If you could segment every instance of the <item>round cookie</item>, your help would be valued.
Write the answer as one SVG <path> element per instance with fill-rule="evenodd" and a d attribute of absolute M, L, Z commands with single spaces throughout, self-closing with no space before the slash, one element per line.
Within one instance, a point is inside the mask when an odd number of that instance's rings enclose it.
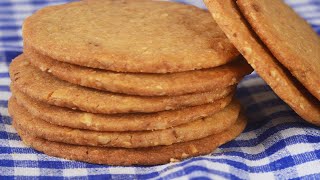
<path fill-rule="evenodd" d="M 129 73 L 118 73 L 110 71 L 101 70 L 84 67 L 61 62 L 39 53 L 25 44 L 24 49 L 24 53 L 27 59 L 35 66 L 63 80 L 76 84 L 97 89 L 118 93 L 147 96 L 157 96 L 168 95 L 173 96 L 194 93 L 206 92 L 214 90 L 218 88 L 224 88 L 236 84 L 246 75 L 252 73 L 252 68 L 241 56 L 238 60 L 216 68 L 215 68 L 177 73 L 163 74 Z"/>
<path fill-rule="evenodd" d="M 163 145 L 169 145 L 181 142 L 191 141 L 196 139 L 200 139 L 211 135 L 220 133 L 231 127 L 237 121 L 240 111 L 240 104 L 235 102 L 231 104 L 224 109 L 208 117 L 198 119 L 189 123 L 163 130 L 153 131 L 125 132 L 103 132 L 84 130 L 75 129 L 54 125 L 33 116 L 23 107 L 18 104 L 14 98 L 9 101 L 9 112 L 19 128 L 26 132 L 30 132 L 31 135 L 52 141 L 70 144 L 93 146 L 114 147 L 130 148 L 147 147 Z"/>
<path fill-rule="evenodd" d="M 316 125 L 320 125 L 320 107 L 319 102 L 306 91 L 304 89 L 285 68 L 282 67 L 280 63 L 276 60 L 250 28 L 246 21 L 242 16 L 234 0 L 227 0 L 223 1 L 215 0 L 205 0 L 206 5 L 211 12 L 214 18 L 230 40 L 239 50 L 249 63 L 274 91 L 278 96 L 282 99 L 298 114 L 307 121 Z"/>
<path fill-rule="evenodd" d="M 250 1 L 238 0 L 237 3 L 242 13 L 250 24 L 252 28 L 280 63 L 284 65 L 308 90 L 312 94 L 320 101 L 320 38 L 307 22 L 303 19 L 291 8 L 282 1 L 278 0 L 252 0 Z"/>
<path fill-rule="evenodd" d="M 231 101 L 233 96 L 231 94 L 225 98 L 218 100 L 213 103 L 197 106 L 185 108 L 179 110 L 165 111 L 153 113 L 142 114 L 120 114 L 116 115 L 96 114 L 79 111 L 75 111 L 67 108 L 63 108 L 46 104 L 39 101 L 34 100 L 12 87 L 12 92 L 18 103 L 27 109 L 29 113 L 36 117 L 55 125 L 68 127 L 78 129 L 84 129 L 96 131 L 132 131 L 155 130 L 165 129 L 187 123 L 197 119 L 209 116 L 225 108 Z"/>
<path fill-rule="evenodd" d="M 190 94 L 179 96 L 144 97 L 140 96 L 133 96 L 104 92 L 71 84 L 55 78 L 49 74 L 41 71 L 34 67 L 27 61 L 25 59 L 24 54 L 14 59 L 10 66 L 10 76 L 12 80 L 12 85 L 17 89 L 34 99 L 50 104 L 95 113 L 110 114 L 136 112 L 156 112 L 166 110 L 171 110 L 210 103 L 214 101 L 225 97 L 234 92 L 235 88 L 234 86 L 214 91 L 196 94 Z"/>
<path fill-rule="evenodd" d="M 129 149 L 121 148 L 111 148 L 73 145 L 48 141 L 43 139 L 32 136 L 15 126 L 15 121 L 13 123 L 24 143 L 31 147 L 48 155 L 74 160 L 98 164 L 115 165 L 120 165 L 124 166 L 133 165 L 152 165 L 163 164 L 201 155 L 209 154 L 221 145 L 235 139 L 244 129 L 246 125 L 246 119 L 244 116 L 240 116 L 237 122 L 228 130 L 222 133 L 206 137 L 202 139 L 181 143 L 174 144 L 169 146 L 159 146 L 148 148 Z"/>
<path fill-rule="evenodd" d="M 178 72 L 219 66 L 231 61 L 240 54 L 229 41 L 211 17 L 207 11 L 193 6 L 172 2 L 141 0 L 136 1 L 128 0 L 115 1 L 111 0 L 90 0 L 43 8 L 25 20 L 23 27 L 23 36 L 26 43 L 41 53 L 57 60 L 78 65 L 121 72 L 140 72 L 157 73 Z"/>

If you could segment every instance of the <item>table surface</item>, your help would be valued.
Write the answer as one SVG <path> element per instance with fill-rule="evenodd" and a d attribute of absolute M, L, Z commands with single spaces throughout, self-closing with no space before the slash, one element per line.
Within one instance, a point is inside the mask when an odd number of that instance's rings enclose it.
<path fill-rule="evenodd" d="M 297 178 L 320 179 L 320 129 L 305 122 L 289 107 L 273 93 L 269 86 L 255 73 L 246 77 L 239 85 L 237 96 L 244 106 L 249 119 L 249 123 L 245 131 L 237 139 L 222 146 L 210 155 L 197 157 L 180 162 L 157 166 L 146 167 L 142 166 L 122 167 L 97 165 L 66 160 L 47 156 L 28 147 L 23 144 L 13 128 L 12 123 L 7 111 L 7 105 L 8 99 L 11 95 L 9 87 L 10 81 L 8 71 L 8 66 L 13 58 L 20 54 L 22 50 L 21 25 L 24 19 L 38 9 L 45 6 L 68 2 L 64 0 L 0 0 L 0 7 L 0 179 L 23 179 L 39 177 L 45 179 L 53 178 L 58 179 L 90 179 L 101 178 L 124 179 L 200 179 L 255 179 L 260 178 L 267 179 L 293 179 Z M 320 34 L 320 0 L 286 0 L 300 15 L 307 19 L 315 30 Z M 177 0 L 181 2 L 193 4 L 205 8 L 200 0 Z"/>

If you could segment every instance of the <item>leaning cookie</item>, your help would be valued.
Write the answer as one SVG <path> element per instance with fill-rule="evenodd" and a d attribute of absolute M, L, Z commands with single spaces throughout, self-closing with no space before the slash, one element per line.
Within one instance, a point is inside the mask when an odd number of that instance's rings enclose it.
<path fill-rule="evenodd" d="M 255 33 L 248 24 L 242 15 L 235 1 L 233 0 L 226 0 L 222 1 L 218 0 L 205 0 L 206 5 L 211 12 L 214 18 L 230 40 L 237 48 L 256 71 L 266 82 L 280 98 L 284 100 L 294 111 L 307 121 L 316 125 L 320 125 L 320 106 L 319 101 L 306 91 L 304 87 L 298 83 L 295 79 L 278 61 L 256 35 Z"/>
<path fill-rule="evenodd" d="M 262 41 L 268 48 L 279 62 L 287 68 L 303 85 L 312 94 L 320 101 L 320 38 L 307 22 L 303 19 L 291 8 L 282 1 L 278 0 L 252 0 L 248 1 L 242 0 L 237 0 L 237 3 L 242 13 L 250 24 L 252 28 Z"/>

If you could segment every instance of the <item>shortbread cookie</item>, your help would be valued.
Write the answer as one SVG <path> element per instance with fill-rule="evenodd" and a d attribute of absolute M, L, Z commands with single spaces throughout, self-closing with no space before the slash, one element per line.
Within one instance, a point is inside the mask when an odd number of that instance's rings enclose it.
<path fill-rule="evenodd" d="M 103 147 L 81 146 L 52 142 L 32 136 L 26 132 L 23 131 L 13 123 L 24 143 L 31 147 L 48 155 L 74 160 L 98 164 L 115 165 L 122 165 L 126 166 L 131 165 L 152 165 L 163 164 L 201 155 L 209 154 L 221 145 L 235 139 L 244 129 L 247 122 L 245 116 L 240 116 L 238 121 L 228 130 L 222 133 L 214 135 L 201 139 L 183 143 L 179 143 L 168 146 L 159 146 L 148 148 L 129 149 L 123 148 L 109 148 Z"/>
<path fill-rule="evenodd" d="M 26 43 L 41 53 L 59 61 L 120 72 L 142 72 L 155 73 L 178 72 L 219 66 L 228 63 L 240 54 L 229 41 L 211 17 L 209 12 L 193 6 L 172 2 L 141 0 L 136 1 L 128 0 L 115 1 L 111 0 L 90 0 L 43 8 L 25 20 L 23 27 L 23 38 Z"/>
<path fill-rule="evenodd" d="M 68 127 L 78 129 L 84 129 L 98 131 L 132 131 L 155 130 L 165 129 L 183 124 L 188 123 L 197 119 L 209 116 L 225 108 L 231 101 L 233 96 L 231 94 L 225 98 L 221 99 L 209 104 L 185 108 L 179 110 L 165 111 L 153 113 L 129 114 L 109 115 L 88 113 L 80 111 L 75 111 L 67 108 L 63 108 L 46 104 L 36 100 L 32 99 L 21 92 L 13 88 L 12 92 L 19 104 L 27 109 L 29 113 L 36 117 L 55 125 Z"/>
<path fill-rule="evenodd" d="M 34 99 L 50 104 L 94 113 L 113 114 L 118 113 L 141 112 L 156 112 L 166 110 L 171 110 L 210 103 L 227 96 L 234 91 L 235 87 L 228 87 L 223 89 L 210 92 L 195 94 L 190 94 L 179 96 L 168 96 L 152 97 L 132 96 L 105 92 L 79 86 L 60 80 L 47 73 L 43 72 L 32 66 L 25 60 L 24 55 L 21 55 L 12 62 L 10 66 L 10 76 L 14 87 Z"/>
<path fill-rule="evenodd" d="M 237 3 L 242 13 L 250 24 L 252 28 L 280 63 L 284 65 L 309 91 L 312 94 L 320 101 L 320 38 L 307 22 L 294 12 L 295 11 L 282 1 L 278 0 L 252 0 L 248 1 L 244 0 L 238 0 Z"/>
<path fill-rule="evenodd" d="M 170 145 L 176 143 L 190 141 L 203 138 L 211 135 L 220 133 L 231 127 L 237 121 L 240 111 L 240 104 L 235 102 L 231 104 L 219 112 L 207 117 L 198 119 L 192 122 L 167 129 L 155 131 L 125 132 L 103 132 L 84 130 L 75 129 L 54 125 L 33 116 L 22 106 L 18 105 L 15 99 L 11 98 L 9 102 L 9 112 L 19 128 L 31 135 L 52 141 L 70 144 L 94 146 L 131 148 L 146 147 L 165 145 Z"/>
<path fill-rule="evenodd" d="M 222 1 L 218 0 L 205 0 L 206 3 L 214 18 L 231 41 L 238 49 L 256 71 L 270 86 L 278 96 L 282 99 L 298 113 L 303 118 L 313 124 L 320 125 L 320 106 L 318 101 L 304 90 L 303 86 L 299 85 L 291 74 L 284 68 L 281 65 L 274 57 L 255 34 L 242 16 L 234 0 L 226 0 Z"/>
<path fill-rule="evenodd" d="M 237 83 L 246 75 L 251 73 L 252 69 L 242 57 L 237 61 L 218 67 L 209 69 L 192 71 L 177 73 L 162 74 L 130 73 L 118 73 L 110 71 L 101 70 L 74 65 L 57 61 L 47 56 L 42 55 L 25 44 L 24 51 L 27 60 L 37 67 L 44 71 L 48 72 L 57 77 L 68 82 L 84 86 L 107 91 L 126 94 L 147 96 L 178 95 L 206 92 L 227 87 Z"/>

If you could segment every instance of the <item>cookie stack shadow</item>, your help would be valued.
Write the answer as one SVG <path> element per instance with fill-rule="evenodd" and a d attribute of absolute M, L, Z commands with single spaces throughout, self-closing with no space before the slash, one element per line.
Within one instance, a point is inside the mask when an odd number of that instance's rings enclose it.
<path fill-rule="evenodd" d="M 113 165 L 151 165 L 168 163 L 199 155 L 208 154 L 221 145 L 237 137 L 245 129 L 246 121 L 239 103 L 234 97 L 237 85 L 244 76 L 252 72 L 251 68 L 239 54 L 232 45 L 225 46 L 223 51 L 218 52 L 220 57 L 226 57 L 225 62 L 214 66 L 203 68 L 196 67 L 191 70 L 160 72 L 128 72 L 120 68 L 118 72 L 102 67 L 91 67 L 87 64 L 67 62 L 63 59 L 56 59 L 45 53 L 43 51 L 27 32 L 28 24 L 24 28 L 24 53 L 15 59 L 10 66 L 11 88 L 13 95 L 9 102 L 9 111 L 13 119 L 13 124 L 24 142 L 35 149 L 53 156 L 93 163 Z M 212 25 L 216 27 L 214 34 L 223 34 L 212 21 Z M 230 44 L 225 36 L 221 35 L 224 43 Z M 215 42 L 214 46 L 220 47 L 222 42 Z M 183 5 L 176 5 L 185 8 L 196 8 Z M 210 19 L 210 14 L 201 10 Z M 171 66 L 169 61 L 166 66 Z M 230 51 L 236 52 L 230 55 Z M 41 16 L 40 12 L 37 16 Z"/>

